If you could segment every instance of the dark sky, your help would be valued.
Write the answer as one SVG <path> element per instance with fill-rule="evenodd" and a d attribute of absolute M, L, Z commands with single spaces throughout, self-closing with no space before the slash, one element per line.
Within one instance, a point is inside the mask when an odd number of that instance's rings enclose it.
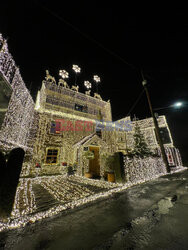
<path fill-rule="evenodd" d="M 81 91 L 83 91 L 83 80 L 92 80 L 93 73 L 99 75 L 102 80 L 99 87 L 99 92 L 105 101 L 111 99 L 113 120 L 117 120 L 127 115 L 137 99 L 142 90 L 140 68 L 146 77 L 154 108 L 166 107 L 177 101 L 184 101 L 184 106 L 180 109 L 170 108 L 158 111 L 160 115 L 166 115 L 175 142 L 175 146 L 179 147 L 184 156 L 184 160 L 188 162 L 187 152 L 188 148 L 188 133 L 187 129 L 188 123 L 187 113 L 188 109 L 188 25 L 187 8 L 183 6 L 156 6 L 152 0 L 152 6 L 139 5 L 134 1 L 132 6 L 122 3 L 125 1 L 90 1 L 44 1 L 25 1 L 24 5 L 16 1 L 5 1 L 1 4 L 0 31 L 8 40 L 10 50 L 20 70 L 27 87 L 31 88 L 31 92 L 34 99 L 44 77 L 46 68 L 57 78 L 59 69 L 66 69 L 70 74 L 69 84 L 74 81 L 74 75 L 72 69 L 72 64 L 77 64 L 83 69 L 78 79 Z M 150 116 L 145 93 L 131 112 L 132 118 L 134 114 L 139 118 L 145 118 Z"/>

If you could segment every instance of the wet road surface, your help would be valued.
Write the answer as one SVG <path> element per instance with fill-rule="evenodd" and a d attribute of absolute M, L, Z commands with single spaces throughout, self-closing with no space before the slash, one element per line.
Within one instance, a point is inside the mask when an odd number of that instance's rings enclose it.
<path fill-rule="evenodd" d="M 132 187 L 120 194 L 116 194 L 113 198 L 108 199 L 73 212 L 66 212 L 54 218 L 44 220 L 19 229 L 0 234 L 0 249 L 28 249 L 52 249 L 56 250 L 61 249 L 138 249 L 188 249 L 188 171 L 162 177 L 154 181 Z"/>

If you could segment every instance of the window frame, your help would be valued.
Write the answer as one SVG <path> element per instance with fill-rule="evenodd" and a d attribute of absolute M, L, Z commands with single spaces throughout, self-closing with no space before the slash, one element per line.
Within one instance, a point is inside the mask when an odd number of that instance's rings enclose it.
<path fill-rule="evenodd" d="M 48 147 L 47 149 L 46 147 L 45 161 L 45 165 L 55 165 L 59 164 L 59 152 L 60 152 L 59 148 L 53 147 Z M 57 156 L 52 154 L 51 156 L 54 156 L 52 157 L 56 156 L 56 163 L 48 163 L 47 161 L 47 157 L 49 157 L 48 154 L 49 149 L 50 150 L 54 151 L 57 150 Z"/>

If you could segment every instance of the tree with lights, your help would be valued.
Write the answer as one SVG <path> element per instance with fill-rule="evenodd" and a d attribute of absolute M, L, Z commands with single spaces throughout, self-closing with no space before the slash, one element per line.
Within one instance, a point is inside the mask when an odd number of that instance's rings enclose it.
<path fill-rule="evenodd" d="M 143 156 L 147 156 L 152 155 L 152 153 L 149 148 L 145 140 L 143 133 L 142 133 L 140 128 L 137 122 L 135 124 L 135 131 L 133 136 L 134 140 L 134 147 L 133 154 L 136 155 L 143 157 Z"/>

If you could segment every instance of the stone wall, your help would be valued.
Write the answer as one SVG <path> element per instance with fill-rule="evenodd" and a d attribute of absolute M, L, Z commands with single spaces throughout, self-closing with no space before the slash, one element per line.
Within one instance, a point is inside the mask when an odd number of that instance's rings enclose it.
<path fill-rule="evenodd" d="M 124 168 L 126 181 L 129 181 L 134 184 L 135 183 L 142 182 L 153 179 L 161 175 L 167 174 L 165 166 L 161 158 L 157 157 L 153 157 L 137 158 L 136 157 L 132 158 L 125 156 L 124 157 Z"/>

